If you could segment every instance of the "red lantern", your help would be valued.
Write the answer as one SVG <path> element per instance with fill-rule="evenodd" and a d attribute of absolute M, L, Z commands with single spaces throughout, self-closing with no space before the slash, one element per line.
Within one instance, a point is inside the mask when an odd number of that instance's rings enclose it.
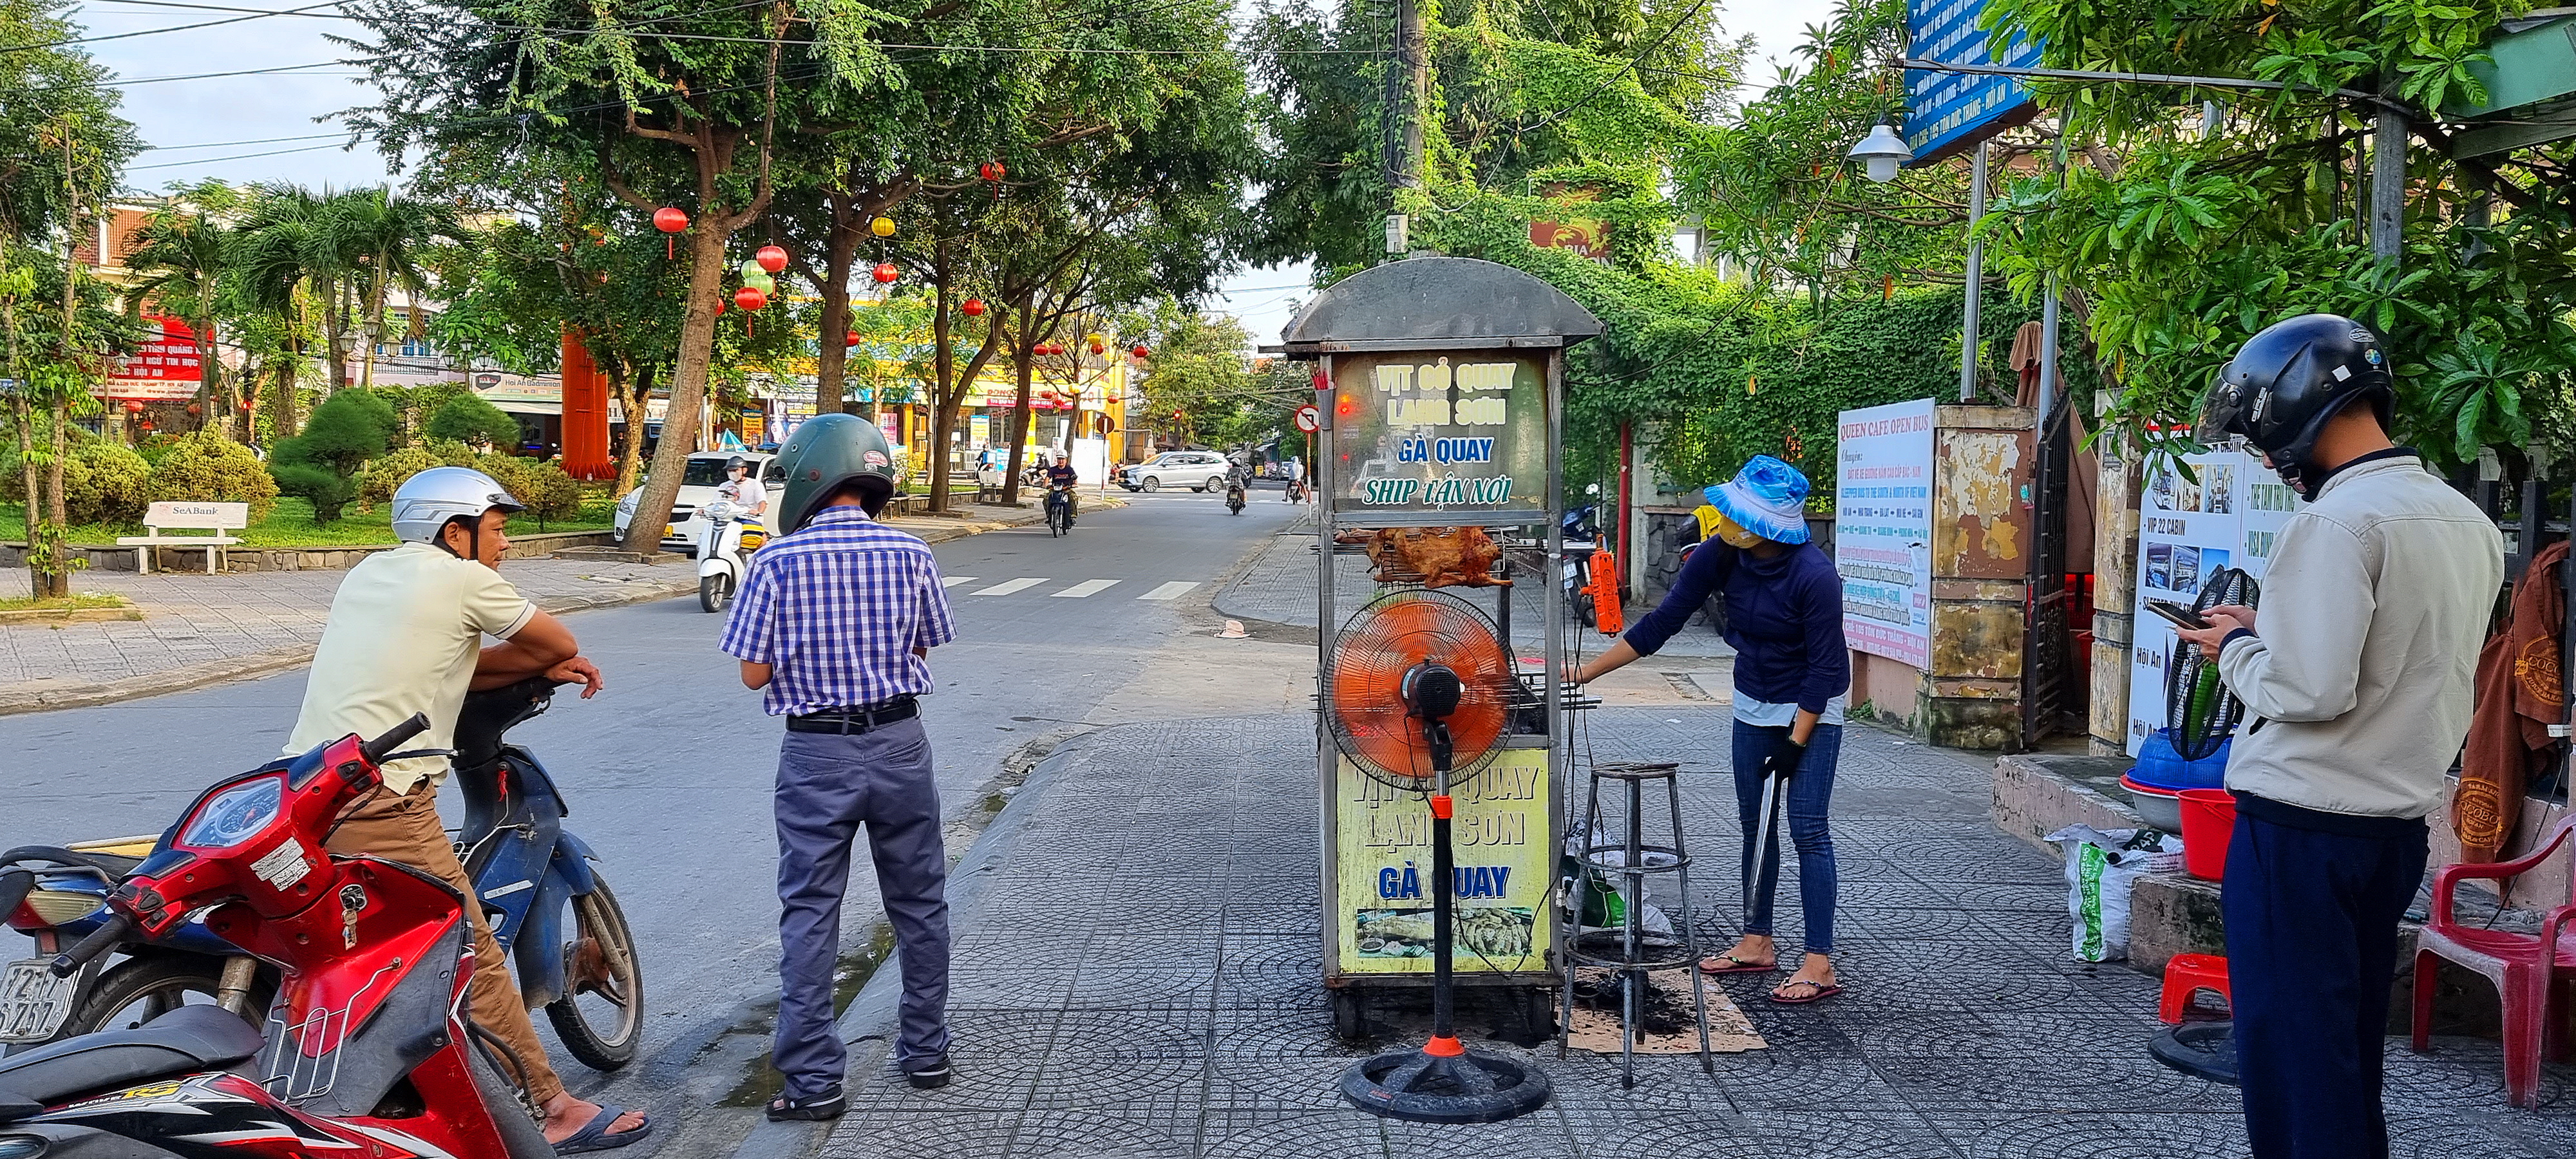
<path fill-rule="evenodd" d="M 150 432 L 156 428 L 152 422 L 147 420 L 139 423 L 141 431 Z"/>
<path fill-rule="evenodd" d="M 715 307 L 715 314 L 719 316 L 727 311 L 728 307 L 724 299 L 721 296 L 717 301 Z"/>
<path fill-rule="evenodd" d="M 248 400 L 245 400 L 239 403 L 239 409 L 248 414 L 254 410 L 254 403 Z"/>
<path fill-rule="evenodd" d="M 145 404 L 138 400 L 126 400 L 123 405 L 128 414 L 140 414 L 145 408 Z"/>
<path fill-rule="evenodd" d="M 668 235 L 673 235 L 686 229 L 689 224 L 688 214 L 676 207 L 663 207 L 655 211 L 652 221 L 656 229 Z M 666 259 L 675 256 L 672 240 L 666 236 Z"/>
<path fill-rule="evenodd" d="M 192 416 L 200 416 L 203 412 L 203 408 L 200 404 L 191 403 L 186 408 L 186 412 Z"/>
<path fill-rule="evenodd" d="M 761 268 L 773 274 L 782 272 L 788 264 L 789 256 L 784 249 L 775 245 L 763 246 L 756 252 L 755 259 Z"/>
<path fill-rule="evenodd" d="M 736 306 L 745 311 L 756 311 L 763 308 L 767 302 L 767 295 L 757 287 L 743 286 L 734 293 L 733 300 Z"/>
<path fill-rule="evenodd" d="M 961 311 L 969 317 L 979 317 L 986 313 L 986 304 L 979 298 L 968 298 L 961 305 Z"/>
<path fill-rule="evenodd" d="M 845 338 L 844 342 L 845 348 L 858 346 L 862 340 L 858 331 L 852 330 L 845 333 Z"/>
<path fill-rule="evenodd" d="M 1105 353 L 1105 345 L 1103 341 L 1096 339 L 1089 343 L 1091 353 L 1095 355 L 1100 355 Z"/>
<path fill-rule="evenodd" d="M 998 161 L 989 161 L 979 165 L 979 174 L 983 180 L 999 183 L 1007 176 L 1007 170 L 1004 164 Z"/>
<path fill-rule="evenodd" d="M 1138 359 L 1142 359 L 1147 357 L 1149 352 L 1148 348 L 1142 344 L 1138 344 L 1131 348 L 1131 356 Z"/>
<path fill-rule="evenodd" d="M 897 280 L 901 274 L 897 266 L 891 263 L 880 263 L 873 268 L 872 275 L 873 279 L 880 284 L 891 283 Z"/>

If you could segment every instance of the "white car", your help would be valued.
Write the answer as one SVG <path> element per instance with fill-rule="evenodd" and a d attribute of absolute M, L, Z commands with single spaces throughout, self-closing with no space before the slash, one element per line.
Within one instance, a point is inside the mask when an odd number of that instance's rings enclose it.
<path fill-rule="evenodd" d="M 1188 486 L 1195 491 L 1223 492 L 1228 464 L 1225 456 L 1213 451 L 1173 451 L 1162 453 L 1144 463 L 1126 468 L 1120 483 L 1128 489 L 1154 492 L 1166 485 Z"/>
<path fill-rule="evenodd" d="M 748 461 L 766 488 L 775 514 L 777 502 L 786 477 L 773 456 L 757 452 L 707 451 L 694 453 L 686 460 L 683 478 L 660 545 L 662 550 L 692 553 L 701 536 L 696 511 L 716 498 L 716 487 L 726 481 L 725 462 L 738 455 Z M 622 497 L 615 510 L 614 527 L 622 542 L 642 491 L 641 486 Z"/>

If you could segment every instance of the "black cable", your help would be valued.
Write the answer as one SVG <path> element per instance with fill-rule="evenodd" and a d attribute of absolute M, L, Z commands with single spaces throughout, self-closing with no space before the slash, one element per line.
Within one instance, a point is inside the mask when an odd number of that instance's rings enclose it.
<path fill-rule="evenodd" d="M 1673 23 L 1652 44 L 1632 55 L 1622 67 L 1603 80 L 1581 98 L 1551 113 L 1536 123 L 1515 126 L 1514 133 L 1529 132 L 1546 125 L 1582 106 L 1603 92 L 1620 78 L 1635 70 L 1646 56 L 1658 49 L 1705 7 L 1709 0 L 1698 0 L 1691 9 Z"/>
<path fill-rule="evenodd" d="M 336 6 L 343 0 L 324 0 L 324 2 L 297 9 L 278 11 L 262 11 L 257 14 L 191 24 L 140 30 L 129 32 L 20 45 L 0 46 L 0 54 L 10 53 L 116 40 L 148 35 L 233 24 L 272 16 L 295 15 L 319 8 Z"/>

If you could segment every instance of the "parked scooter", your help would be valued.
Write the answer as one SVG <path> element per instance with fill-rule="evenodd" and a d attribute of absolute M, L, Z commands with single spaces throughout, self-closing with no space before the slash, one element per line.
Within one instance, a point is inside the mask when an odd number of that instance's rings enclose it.
<path fill-rule="evenodd" d="M 766 543 L 766 529 L 755 524 L 755 517 L 731 501 L 718 499 L 700 511 L 702 528 L 697 553 L 701 608 L 708 612 L 721 612 L 729 605 L 746 571 L 748 555 Z"/>
<path fill-rule="evenodd" d="M 491 919 L 496 939 L 511 956 L 521 992 L 531 1009 L 543 1006 L 567 1049 L 593 1069 L 615 1070 L 633 1059 L 640 1038 L 642 1011 L 640 963 L 627 921 L 582 840 L 562 828 L 567 806 L 533 753 L 504 741 L 506 730 L 547 710 L 555 683 L 536 677 L 511 686 L 467 694 L 456 730 L 455 778 L 466 804 L 458 844 L 484 904 L 500 911 Z M 24 847 L 0 855 L 0 915 L 36 940 L 39 957 L 0 969 L 0 1048 L 22 1053 L 40 1044 L 98 1031 L 131 1029 L 196 998 L 249 1018 L 268 1007 L 278 976 L 199 922 L 181 923 L 160 937 L 131 939 L 116 947 L 125 960 L 101 971 L 98 960 L 73 979 L 54 980 L 46 969 L 51 954 L 109 924 L 108 894 L 152 849 L 150 838 L 68 848 Z"/>
<path fill-rule="evenodd" d="M 1597 505 L 1586 505 L 1568 511 L 1562 518 L 1560 525 L 1562 548 L 1562 583 L 1571 613 L 1579 627 L 1596 628 L 1598 623 L 1592 590 L 1591 566 L 1593 555 L 1601 547 L 1597 522 Z M 1597 496 L 1599 486 L 1595 483 L 1591 492 Z"/>
<path fill-rule="evenodd" d="M 9 1155 L 181 1159 L 217 1154 L 292 1159 L 323 1155 L 552 1159 L 533 1112 L 501 1076 L 510 1053 L 461 1015 L 473 965 L 463 897 L 429 874 L 375 858 L 329 856 L 321 847 L 338 815 L 381 783 L 380 763 L 405 755 L 394 751 L 429 726 L 417 715 L 372 741 L 350 736 L 220 782 L 202 794 L 115 891 L 106 921 L 47 965 L 48 973 L 67 979 L 136 937 L 159 940 L 194 922 L 279 970 L 280 996 L 261 1031 L 234 1013 L 210 1006 L 182 1006 L 134 1029 L 85 1035 L 0 1061 L 0 1144 Z"/>

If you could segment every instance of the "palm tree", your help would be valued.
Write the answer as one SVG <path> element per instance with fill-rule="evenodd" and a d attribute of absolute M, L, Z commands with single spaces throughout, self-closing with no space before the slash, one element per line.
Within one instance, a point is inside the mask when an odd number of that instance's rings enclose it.
<path fill-rule="evenodd" d="M 136 243 L 127 263 L 141 277 L 127 298 L 128 315 L 139 315 L 148 300 L 156 308 L 179 317 L 194 330 L 201 374 L 198 402 L 204 422 L 221 429 L 222 416 L 234 410 L 222 385 L 218 324 L 226 308 L 239 240 L 236 231 L 220 219 L 239 207 L 239 194 L 221 181 L 177 187 L 135 232 Z"/>
<path fill-rule="evenodd" d="M 414 338 L 423 333 L 423 314 L 418 305 L 426 298 L 429 279 L 424 262 L 432 245 L 457 236 L 459 229 L 452 211 L 440 204 L 398 194 L 387 187 L 353 190 L 328 202 L 328 221 L 343 253 L 355 256 L 350 282 L 364 309 L 364 331 L 367 344 L 361 384 L 371 386 L 376 351 L 383 341 L 387 299 L 391 290 L 399 287 L 411 302 L 407 329 Z"/>
<path fill-rule="evenodd" d="M 327 350 L 327 380 L 333 393 L 346 386 L 346 350 L 352 277 L 359 263 L 336 225 L 334 203 L 349 195 L 325 187 L 318 193 L 298 185 L 277 183 L 254 186 L 239 264 L 244 295 L 252 307 L 287 319 L 317 307 Z"/>

